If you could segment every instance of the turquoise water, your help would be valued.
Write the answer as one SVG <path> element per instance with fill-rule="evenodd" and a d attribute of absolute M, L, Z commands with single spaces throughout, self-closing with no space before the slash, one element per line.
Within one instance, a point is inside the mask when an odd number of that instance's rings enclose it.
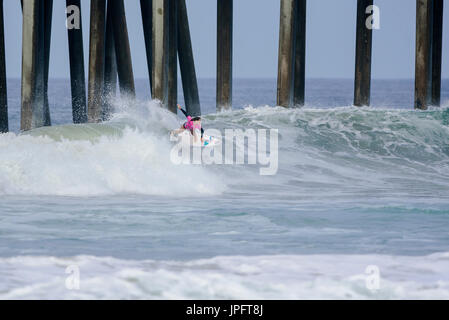
<path fill-rule="evenodd" d="M 443 107 L 424 112 L 411 110 L 414 84 L 410 81 L 376 81 L 373 86 L 373 108 L 350 107 L 352 92 L 351 82 L 346 80 L 314 80 L 308 83 L 308 102 L 306 108 L 290 110 L 274 107 L 275 80 L 240 80 L 236 82 L 235 111 L 219 114 L 214 113 L 214 81 L 202 79 L 200 86 L 205 113 L 204 126 L 222 131 L 226 129 L 279 129 L 279 162 L 276 176 L 260 176 L 259 165 L 175 165 L 170 160 L 169 130 L 179 126 L 181 119 L 157 108 L 156 104 L 146 100 L 146 81 L 137 82 L 139 102 L 115 100 L 116 114 L 108 124 L 97 126 L 59 126 L 24 135 L 11 133 L 0 136 L 0 298 L 206 298 L 342 298 L 432 298 L 449 299 L 449 139 L 448 82 L 443 85 Z M 50 101 L 54 125 L 68 123 L 71 115 L 68 82 L 53 83 Z M 68 290 L 66 284 L 68 266 L 76 266 L 80 273 L 80 290 Z M 380 272 L 380 286 L 373 291 L 366 283 L 368 266 L 376 266 Z M 18 117 L 18 100 L 10 99 L 12 130 Z M 14 81 L 10 81 L 10 98 L 17 89 Z"/>

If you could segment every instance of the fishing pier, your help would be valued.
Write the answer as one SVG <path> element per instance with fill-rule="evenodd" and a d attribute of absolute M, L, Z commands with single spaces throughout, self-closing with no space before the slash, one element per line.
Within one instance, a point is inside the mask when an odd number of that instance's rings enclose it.
<path fill-rule="evenodd" d="M 109 98 L 115 97 L 117 85 L 121 96 L 135 97 L 135 87 L 124 0 L 90 0 L 89 47 L 88 62 L 84 61 L 83 30 L 81 20 L 81 0 L 66 0 L 66 12 L 57 12 L 66 15 L 69 54 L 73 123 L 100 122 L 108 118 L 110 111 Z M 186 0 L 140 0 L 140 5 L 149 77 L 148 82 L 152 98 L 160 101 L 163 106 L 173 112 L 177 112 L 178 62 L 187 112 L 193 116 L 200 115 L 201 111 Z M 23 18 L 22 45 L 21 108 L 21 130 L 26 131 L 34 128 L 51 125 L 51 112 L 48 101 L 48 85 L 53 9 L 53 0 L 17 0 L 17 4 L 22 6 Z M 285 107 L 298 107 L 304 105 L 305 88 L 307 0 L 279 0 L 281 5 L 280 13 L 277 88 L 277 105 Z M 443 0 L 416 0 L 415 104 L 414 108 L 421 109 L 440 105 L 443 25 Z M 356 32 L 356 52 L 354 78 L 354 106 L 370 106 L 373 17 L 376 9 L 374 0 L 357 0 L 357 11 L 354 17 Z M 232 109 L 233 47 L 233 27 L 233 0 L 217 0 L 217 45 L 216 98 L 217 111 Z M 3 0 L 0 0 L 0 132 L 8 132 L 7 67 L 5 51 Z M 89 64 L 87 79 L 85 73 L 85 63 Z"/>

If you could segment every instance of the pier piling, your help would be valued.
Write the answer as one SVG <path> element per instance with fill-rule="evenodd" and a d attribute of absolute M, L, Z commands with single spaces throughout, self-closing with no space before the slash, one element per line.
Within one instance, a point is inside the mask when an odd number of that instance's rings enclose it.
<path fill-rule="evenodd" d="M 152 0 L 140 0 L 141 13 L 145 44 L 146 52 L 147 64 L 149 77 L 150 87 L 150 92 L 152 92 L 152 23 Z"/>
<path fill-rule="evenodd" d="M 169 40 L 168 73 L 168 108 L 171 112 L 176 113 L 177 111 L 177 97 L 178 83 L 177 79 L 178 75 L 178 48 L 177 44 L 178 30 L 178 0 L 170 0 L 169 5 Z"/>
<path fill-rule="evenodd" d="M 431 56 L 432 58 L 431 49 L 431 36 L 433 12 L 433 0 L 417 0 L 416 17 L 416 58 L 415 65 L 415 108 L 420 109 L 427 109 L 429 102 L 430 104 L 431 84 L 432 79 L 431 74 Z"/>
<path fill-rule="evenodd" d="M 296 18 L 296 8 L 297 0 L 281 0 L 280 26 L 279 37 L 278 68 L 277 99 L 277 106 L 290 107 L 293 105 L 294 70 L 296 47 L 295 49 L 296 31 L 296 26 L 295 22 Z"/>
<path fill-rule="evenodd" d="M 367 9 L 368 7 L 373 5 L 373 0 L 357 0 L 356 43 L 355 77 L 354 84 L 354 106 L 370 106 L 371 75 L 372 44 L 372 28 L 368 28 L 366 21 L 368 16 Z"/>
<path fill-rule="evenodd" d="M 443 25 L 443 8 L 444 10 L 443 0 L 434 0 L 433 12 L 432 45 L 432 79 L 431 104 L 434 106 L 440 106 L 441 90 L 441 78 L 442 56 L 442 47 Z"/>
<path fill-rule="evenodd" d="M 43 126 L 47 123 L 46 118 L 44 95 L 44 82 L 45 78 L 44 71 L 45 50 L 44 49 L 44 0 L 28 0 L 23 3 L 23 23 L 22 46 L 22 65 L 21 120 L 21 130 L 24 131 Z"/>
<path fill-rule="evenodd" d="M 216 103 L 217 111 L 227 110 L 232 108 L 232 93 L 233 45 L 233 0 L 217 0 L 217 72 Z"/>
<path fill-rule="evenodd" d="M 92 0 L 91 3 L 90 30 L 89 76 L 88 87 L 88 122 L 100 122 L 102 115 L 104 80 L 105 50 L 105 22 L 106 0 Z"/>
<path fill-rule="evenodd" d="M 182 81 L 183 91 L 186 108 L 187 113 L 193 116 L 201 116 L 201 111 L 195 67 L 190 33 L 186 2 L 185 0 L 179 0 L 178 5 L 178 51 L 180 68 Z"/>
<path fill-rule="evenodd" d="M 53 5 L 53 0 L 44 0 L 44 22 L 43 26 L 44 30 L 44 74 L 44 98 L 45 126 L 51 126 L 50 110 L 49 106 L 48 95 L 48 90 L 49 68 L 50 59 L 51 39 L 52 27 Z"/>
<path fill-rule="evenodd" d="M 7 92 L 6 68 L 5 51 L 4 25 L 3 0 L 0 0 L 0 133 L 8 132 L 9 128 L 8 119 Z"/>
<path fill-rule="evenodd" d="M 441 84 L 442 43 L 443 9 L 443 0 L 417 0 L 416 5 L 416 40 L 415 73 L 415 109 L 426 109 L 430 105 L 440 106 Z"/>
<path fill-rule="evenodd" d="M 103 92 L 104 100 L 102 114 L 102 119 L 106 120 L 109 118 L 111 110 L 110 99 L 116 96 L 117 80 L 117 65 L 115 44 L 114 40 L 114 36 L 112 12 L 112 1 L 108 1 L 107 5 L 106 24 L 105 47 L 105 60 L 104 83 L 104 94 Z"/>
<path fill-rule="evenodd" d="M 84 58 L 83 37 L 82 30 L 81 7 L 81 0 L 67 0 L 66 2 L 67 8 L 73 8 L 72 6 L 77 7 L 73 10 L 79 10 L 79 17 L 80 19 L 78 28 L 75 26 L 68 27 L 68 41 L 69 49 L 70 71 L 72 106 L 72 115 L 74 124 L 87 122 L 86 93 L 85 81 Z M 75 12 L 66 12 L 69 14 L 73 14 Z"/>
<path fill-rule="evenodd" d="M 113 24 L 115 49 L 117 62 L 117 70 L 119 81 L 120 92 L 122 96 L 126 96 L 135 97 L 135 88 L 130 48 L 125 11 L 124 2 L 123 0 L 108 0 L 112 6 L 112 18 Z"/>
<path fill-rule="evenodd" d="M 153 0 L 153 8 L 152 49 L 152 95 L 153 99 L 158 99 L 162 103 L 164 107 L 167 107 L 168 83 L 168 54 L 169 12 L 169 0 Z"/>
<path fill-rule="evenodd" d="M 298 0 L 297 4 L 296 13 L 296 31 L 295 56 L 294 79 L 294 89 L 293 102 L 294 106 L 303 106 L 305 98 L 305 75 L 306 53 L 306 20 L 307 4 L 307 0 Z"/>

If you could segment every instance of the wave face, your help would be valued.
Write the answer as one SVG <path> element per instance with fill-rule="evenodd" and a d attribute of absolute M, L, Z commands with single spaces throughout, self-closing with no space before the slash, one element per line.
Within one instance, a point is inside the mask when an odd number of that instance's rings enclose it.
<path fill-rule="evenodd" d="M 252 108 L 204 116 L 204 127 L 223 131 L 227 128 L 238 129 L 279 129 L 279 170 L 276 176 L 262 178 L 252 166 L 187 166 L 178 166 L 170 162 L 171 145 L 167 133 L 180 125 L 179 118 L 161 109 L 154 103 L 119 103 L 123 108 L 116 113 L 111 121 L 102 124 L 68 125 L 38 129 L 22 135 L 8 134 L 0 135 L 0 194 L 29 194 L 90 196 L 112 194 L 178 195 L 183 196 L 220 194 L 227 191 L 251 193 L 277 189 L 280 197 L 287 195 L 318 197 L 325 192 L 330 196 L 342 197 L 349 194 L 385 196 L 406 195 L 446 197 L 449 187 L 449 109 L 437 109 L 425 112 L 345 107 L 332 109 L 289 109 L 266 107 Z"/>
<path fill-rule="evenodd" d="M 396 195 L 400 196 L 407 195 L 446 197 L 449 187 L 449 109 L 439 109 L 423 112 L 386 109 L 373 109 L 348 107 L 329 109 L 319 109 L 305 108 L 292 110 L 280 108 L 261 107 L 263 108 L 249 108 L 224 115 L 211 116 L 217 122 L 242 128 L 279 128 L 280 140 L 278 184 L 294 189 L 296 195 L 303 193 L 320 195 L 327 190 L 329 196 L 335 195 L 340 196 L 348 193 L 379 196 Z"/>
<path fill-rule="evenodd" d="M 0 259 L 0 274 L 5 281 L 0 282 L 0 299 L 418 299 L 449 299 L 449 279 L 447 271 L 449 267 L 449 253 L 440 253 L 422 257 L 411 257 L 372 255 L 323 255 L 301 256 L 297 255 L 244 257 L 240 256 L 217 257 L 210 259 L 194 260 L 186 262 L 145 260 L 140 261 L 84 256 L 69 258 L 39 257 L 20 257 Z M 75 274 L 79 280 L 79 287 L 74 280 Z"/>
<path fill-rule="evenodd" d="M 128 105 L 127 111 L 118 112 L 111 121 L 102 124 L 66 125 L 37 129 L 20 135 L 10 134 L 0 135 L 0 194 L 82 196 L 89 196 L 119 194 L 180 195 L 188 196 L 221 193 L 225 186 L 211 173 L 193 166 L 187 171 L 179 166 L 172 165 L 169 158 L 171 145 L 168 139 L 168 131 L 179 126 L 175 116 L 159 108 L 155 103 Z"/>

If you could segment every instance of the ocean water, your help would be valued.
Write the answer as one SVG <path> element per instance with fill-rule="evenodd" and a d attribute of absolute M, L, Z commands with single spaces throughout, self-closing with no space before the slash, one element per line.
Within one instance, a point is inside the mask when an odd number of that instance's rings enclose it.
<path fill-rule="evenodd" d="M 212 78 L 199 81 L 205 129 L 278 129 L 278 169 L 276 175 L 262 176 L 258 165 L 175 165 L 170 159 L 172 144 L 167 133 L 181 124 L 182 118 L 161 109 L 148 98 L 148 80 L 137 80 L 138 101 L 116 99 L 114 116 L 106 124 L 71 126 L 70 86 L 68 80 L 51 80 L 49 97 L 54 127 L 23 134 L 18 133 L 20 94 L 20 82 L 11 78 L 8 83 L 11 133 L 0 135 L 0 299 L 310 299 L 449 299 L 449 81 L 443 81 L 442 107 L 423 111 L 413 111 L 413 80 L 377 80 L 373 81 L 372 108 L 352 108 L 352 80 L 311 80 L 307 82 L 307 105 L 302 109 L 275 108 L 276 79 L 237 79 L 234 83 L 234 111 L 215 114 L 215 83 Z"/>

